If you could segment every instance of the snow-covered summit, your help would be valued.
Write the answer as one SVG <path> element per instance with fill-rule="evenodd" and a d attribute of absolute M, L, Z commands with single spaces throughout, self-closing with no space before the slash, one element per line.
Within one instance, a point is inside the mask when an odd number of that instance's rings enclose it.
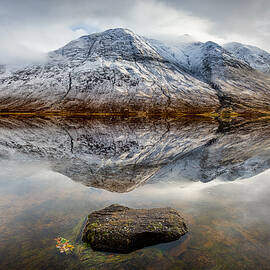
<path fill-rule="evenodd" d="M 216 112 L 228 107 L 233 110 L 242 112 L 257 109 L 270 110 L 270 77 L 253 69 L 251 65 L 214 42 L 192 42 L 189 38 L 185 41 L 169 45 L 159 41 L 140 36 L 127 29 L 117 28 L 81 37 L 54 51 L 49 53 L 46 63 L 27 66 L 19 69 L 0 73 L 0 111 L 24 111 L 35 110 L 58 111 L 114 111 L 179 112 L 189 113 Z"/>
<path fill-rule="evenodd" d="M 52 59 L 61 56 L 65 59 L 62 60 L 69 60 L 73 64 L 79 64 L 83 63 L 87 61 L 95 61 L 100 57 L 108 59 L 115 61 L 120 59 L 130 61 L 134 61 L 146 59 L 159 60 L 163 60 L 160 56 L 150 45 L 144 38 L 138 35 L 134 34 L 131 30 L 121 28 L 111 29 L 102 32 L 89 35 L 83 36 L 69 43 L 63 47 L 49 54 Z"/>
<path fill-rule="evenodd" d="M 204 43 L 196 41 L 197 42 L 180 42 L 173 45 L 167 45 L 160 41 L 153 40 L 149 40 L 149 41 L 162 57 L 176 64 L 188 72 L 210 83 L 216 76 L 223 76 L 225 71 L 226 66 L 229 67 L 230 65 L 235 66 L 240 66 L 243 68 L 250 69 L 249 65 L 236 57 L 217 43 L 210 41 Z"/>
<path fill-rule="evenodd" d="M 270 73 L 270 53 L 257 47 L 249 45 L 247 45 L 235 42 L 231 42 L 224 45 L 223 47 L 237 58 L 245 62 L 255 69 L 265 73 Z"/>

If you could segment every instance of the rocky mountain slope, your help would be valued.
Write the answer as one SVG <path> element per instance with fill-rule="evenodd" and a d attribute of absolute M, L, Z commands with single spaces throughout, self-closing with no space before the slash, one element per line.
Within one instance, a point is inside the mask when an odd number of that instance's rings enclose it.
<path fill-rule="evenodd" d="M 243 61 L 245 62 L 255 69 L 256 69 L 264 73 L 266 73 L 270 74 L 270 53 L 267 52 L 257 47 L 249 45 L 245 45 L 240 43 L 234 42 L 230 43 L 226 43 L 223 47 L 238 59 Z"/>
<path fill-rule="evenodd" d="M 220 109 L 224 109 L 226 108 L 238 112 L 245 112 L 255 110 L 269 110 L 269 99 L 270 79 L 269 75 L 261 72 L 261 69 L 256 70 L 254 65 L 251 66 L 238 55 L 233 54 L 214 42 L 209 41 L 205 43 L 197 42 L 186 42 L 172 47 L 160 46 L 160 42 L 155 42 L 157 50 L 167 59 L 176 63 L 195 77 L 205 82 L 215 90 L 220 103 Z"/>
<path fill-rule="evenodd" d="M 226 109 L 242 112 L 250 112 L 256 110 L 270 110 L 270 76 L 258 71 L 217 44 L 212 42 L 203 43 L 197 42 L 185 42 L 175 46 L 169 46 L 162 43 L 139 36 L 126 29 L 112 29 L 104 32 L 82 37 L 53 52 L 49 53 L 47 62 L 42 64 L 29 66 L 8 72 L 0 72 L 0 111 L 49 111 L 116 112 L 130 111 L 199 113 L 206 112 L 215 112 Z"/>

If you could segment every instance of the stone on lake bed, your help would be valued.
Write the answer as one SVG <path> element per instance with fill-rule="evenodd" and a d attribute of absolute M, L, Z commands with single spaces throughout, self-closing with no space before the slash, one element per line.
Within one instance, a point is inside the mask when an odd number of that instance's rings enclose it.
<path fill-rule="evenodd" d="M 171 208 L 136 209 L 130 208 L 115 204 L 92 213 L 88 216 L 88 220 L 83 231 L 82 241 L 90 244 L 93 250 L 126 253 L 148 246 L 168 242 L 177 240 L 182 236 L 188 232 L 187 226 L 179 213 L 175 210 Z"/>

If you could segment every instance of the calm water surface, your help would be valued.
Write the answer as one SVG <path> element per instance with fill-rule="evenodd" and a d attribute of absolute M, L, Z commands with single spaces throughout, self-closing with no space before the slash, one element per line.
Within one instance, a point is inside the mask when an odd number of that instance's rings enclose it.
<path fill-rule="evenodd" d="M 169 121 L 153 120 L 144 122 L 136 120 L 110 119 L 21 119 L 5 118 L 0 121 L 0 269 L 255 269 L 270 269 L 270 135 L 270 124 L 265 121 L 245 121 L 241 120 L 231 123 L 198 119 L 194 120 Z M 172 207 L 180 211 L 185 219 L 190 231 L 187 235 L 178 241 L 146 248 L 125 255 L 99 252 L 94 252 L 80 241 L 80 232 L 86 217 L 91 211 L 105 207 L 115 203 L 135 208 Z M 59 254 L 54 240 L 58 235 L 69 239 L 75 247 L 73 254 Z"/>

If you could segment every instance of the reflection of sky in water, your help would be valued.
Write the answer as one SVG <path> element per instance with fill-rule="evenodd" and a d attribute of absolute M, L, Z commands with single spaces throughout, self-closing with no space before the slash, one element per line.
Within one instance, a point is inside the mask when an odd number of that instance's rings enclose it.
<path fill-rule="evenodd" d="M 93 210 L 105 207 L 113 203 L 117 203 L 136 208 L 146 208 L 171 206 L 181 211 L 191 228 L 191 237 L 194 230 L 194 236 L 204 233 L 205 228 L 199 226 L 202 222 L 205 214 L 213 222 L 212 227 L 216 232 L 230 230 L 232 226 L 244 228 L 248 234 L 255 226 L 260 229 L 261 236 L 255 235 L 253 241 L 257 251 L 261 254 L 261 247 L 265 247 L 264 253 L 269 254 L 270 248 L 270 233 L 264 228 L 269 228 L 270 191 L 269 170 L 252 178 L 228 182 L 217 180 L 207 183 L 182 181 L 174 182 L 157 182 L 142 186 L 128 193 L 114 193 L 104 190 L 86 187 L 58 173 L 52 172 L 46 164 L 32 163 L 17 163 L 9 161 L 1 161 L 0 169 L 0 251 L 7 255 L 3 263 L 10 263 L 12 254 L 22 259 L 26 256 L 32 257 L 42 261 L 38 256 L 43 249 L 40 241 L 49 245 L 54 245 L 51 241 L 55 236 L 71 231 L 77 222 Z M 45 252 L 43 256 L 52 257 L 52 264 L 61 259 L 55 257 L 56 252 L 52 248 Z M 29 241 L 35 241 L 41 245 L 34 245 L 38 250 L 37 254 L 29 245 Z M 230 226 L 224 229 L 222 223 L 231 222 Z M 232 238 L 242 239 L 234 231 Z M 241 251 L 240 241 L 233 243 Z M 16 249 L 14 242 L 23 248 Z M 24 249 L 28 250 L 28 255 L 23 254 Z M 258 255 L 253 249 L 254 259 Z"/>

